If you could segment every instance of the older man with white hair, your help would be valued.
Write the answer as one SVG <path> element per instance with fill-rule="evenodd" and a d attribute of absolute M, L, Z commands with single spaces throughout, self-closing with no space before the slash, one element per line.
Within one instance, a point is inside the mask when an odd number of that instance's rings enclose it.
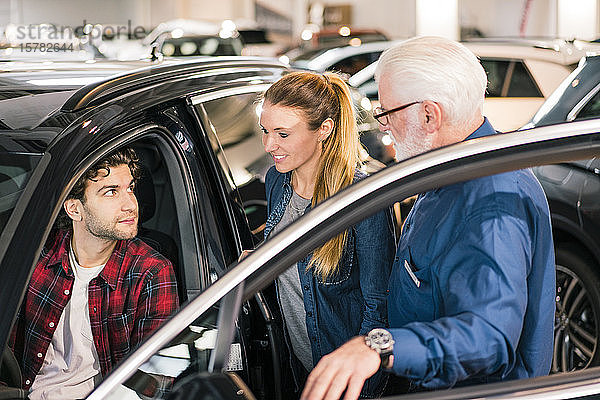
<path fill-rule="evenodd" d="M 322 358 L 307 380 L 302 399 L 337 399 L 345 392 L 344 399 L 356 399 L 365 380 L 381 368 L 410 380 L 412 388 L 419 390 L 441 388 L 540 376 L 549 372 L 552 357 L 555 284 L 554 254 L 548 203 L 540 185 L 530 170 L 519 170 L 455 184 L 420 194 L 406 220 L 398 246 L 389 285 L 388 314 L 390 327 L 372 330 L 366 337 L 355 337 L 335 351 Z M 460 43 L 437 37 L 419 37 L 400 43 L 382 54 L 376 71 L 381 107 L 373 113 L 383 129 L 393 136 L 398 161 L 440 147 L 497 133 L 482 113 L 487 80 L 485 72 L 476 57 Z"/>

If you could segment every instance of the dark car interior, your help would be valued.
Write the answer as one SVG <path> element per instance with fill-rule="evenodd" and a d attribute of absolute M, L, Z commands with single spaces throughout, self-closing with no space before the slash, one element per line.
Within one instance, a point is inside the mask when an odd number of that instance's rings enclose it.
<path fill-rule="evenodd" d="M 173 192 L 167 168 L 160 152 L 153 143 L 141 141 L 133 145 L 139 158 L 142 172 L 135 188 L 139 209 L 139 224 L 137 236 L 168 259 L 173 265 L 177 280 L 180 302 L 187 300 L 185 281 L 179 254 L 181 249 L 177 217 Z"/>
<path fill-rule="evenodd" d="M 2 152 L 0 166 L 0 235 L 6 225 L 19 198 L 23 192 L 34 168 L 41 157 L 29 154 L 7 153 Z M 0 144 L 0 153 L 3 147 Z"/>

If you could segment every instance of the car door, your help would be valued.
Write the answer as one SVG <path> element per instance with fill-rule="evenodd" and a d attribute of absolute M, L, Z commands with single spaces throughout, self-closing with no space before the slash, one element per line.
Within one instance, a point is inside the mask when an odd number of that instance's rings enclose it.
<path fill-rule="evenodd" d="M 46 238 L 51 235 L 55 219 L 62 206 L 62 202 L 77 178 L 99 158 L 123 146 L 134 147 L 140 159 L 142 176 L 136 188 L 140 212 L 140 224 L 137 236 L 172 261 L 177 279 L 180 303 L 193 298 L 225 271 L 226 265 L 237 258 L 240 245 L 226 233 L 229 222 L 224 217 L 225 211 L 217 194 L 223 190 L 217 183 L 209 182 L 212 173 L 209 165 L 197 163 L 206 159 L 206 148 L 199 145 L 186 129 L 176 107 L 163 108 L 152 120 L 142 115 L 123 121 L 119 128 L 104 129 L 101 124 L 93 124 L 94 120 L 107 122 L 100 107 L 86 123 L 75 125 L 82 128 L 63 135 L 43 154 L 32 154 L 28 157 L 14 152 L 3 158 L 3 172 L 12 178 L 3 180 L 4 185 L 15 183 L 15 189 L 2 198 L 4 206 L 3 218 L 10 215 L 2 234 L 0 262 L 3 271 L 9 271 L 0 282 L 0 296 L 4 301 L 1 335 L 4 346 L 28 281 Z M 15 203 L 14 198 L 20 194 L 19 201 Z M 96 134 L 90 135 L 90 128 Z"/>
<path fill-rule="evenodd" d="M 241 291 L 242 300 L 250 298 L 259 290 L 270 284 L 274 278 L 317 246 L 353 224 L 398 200 L 441 186 L 500 172 L 575 159 L 588 159 L 600 153 L 600 121 L 595 120 L 531 130 L 527 136 L 519 133 L 478 139 L 469 143 L 461 143 L 427 153 L 387 168 L 365 179 L 324 202 L 276 235 L 274 239 L 264 243 L 251 254 L 193 300 L 160 329 L 157 333 L 124 362 L 90 395 L 89 399 L 118 398 L 111 393 L 141 369 L 145 368 L 152 357 L 169 351 L 173 345 L 180 345 L 187 331 L 203 332 L 216 326 L 216 336 L 209 347 L 197 337 L 193 337 L 192 354 L 183 369 L 186 374 L 175 371 L 170 392 L 170 398 L 254 398 L 236 373 L 227 372 L 229 363 L 220 371 L 209 371 L 210 357 L 223 358 L 230 350 L 226 345 L 218 349 L 216 345 L 221 337 L 230 337 L 237 317 L 230 306 Z M 409 395 L 401 398 L 416 399 L 509 398 L 579 398 L 600 394 L 600 369 L 594 368 L 579 372 L 525 380 Z M 193 359 L 206 360 L 201 363 L 192 364 Z M 214 307 L 222 307 L 221 312 L 216 311 Z M 225 313 L 231 314 L 228 321 Z"/>

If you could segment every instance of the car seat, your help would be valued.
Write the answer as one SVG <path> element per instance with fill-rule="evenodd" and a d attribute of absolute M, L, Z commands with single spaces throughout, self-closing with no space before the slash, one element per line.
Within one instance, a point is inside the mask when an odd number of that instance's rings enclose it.
<path fill-rule="evenodd" d="M 146 165 L 140 164 L 141 170 L 141 175 L 136 183 L 135 190 L 139 208 L 139 224 L 137 237 L 143 241 L 169 260 L 173 265 L 177 280 L 180 302 L 184 302 L 185 284 L 183 277 L 184 275 L 180 269 L 179 260 L 179 250 L 176 242 L 172 237 L 165 233 L 157 230 L 145 227 L 144 224 L 150 220 L 154 215 L 156 210 L 156 194 L 152 175 Z"/>

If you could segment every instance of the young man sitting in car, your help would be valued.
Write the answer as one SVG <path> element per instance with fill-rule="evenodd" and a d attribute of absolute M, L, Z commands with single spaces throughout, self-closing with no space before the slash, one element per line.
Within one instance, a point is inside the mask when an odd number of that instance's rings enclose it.
<path fill-rule="evenodd" d="M 172 264 L 157 252 L 136 237 L 138 226 L 138 203 L 133 189 L 140 172 L 137 157 L 133 149 L 123 148 L 101 159 L 80 178 L 65 201 L 59 222 L 62 228 L 44 247 L 29 284 L 12 334 L 10 344 L 22 370 L 24 389 L 29 390 L 30 399 L 53 399 L 84 398 L 94 387 L 95 383 L 163 322 L 178 306 L 176 281 Z"/>

